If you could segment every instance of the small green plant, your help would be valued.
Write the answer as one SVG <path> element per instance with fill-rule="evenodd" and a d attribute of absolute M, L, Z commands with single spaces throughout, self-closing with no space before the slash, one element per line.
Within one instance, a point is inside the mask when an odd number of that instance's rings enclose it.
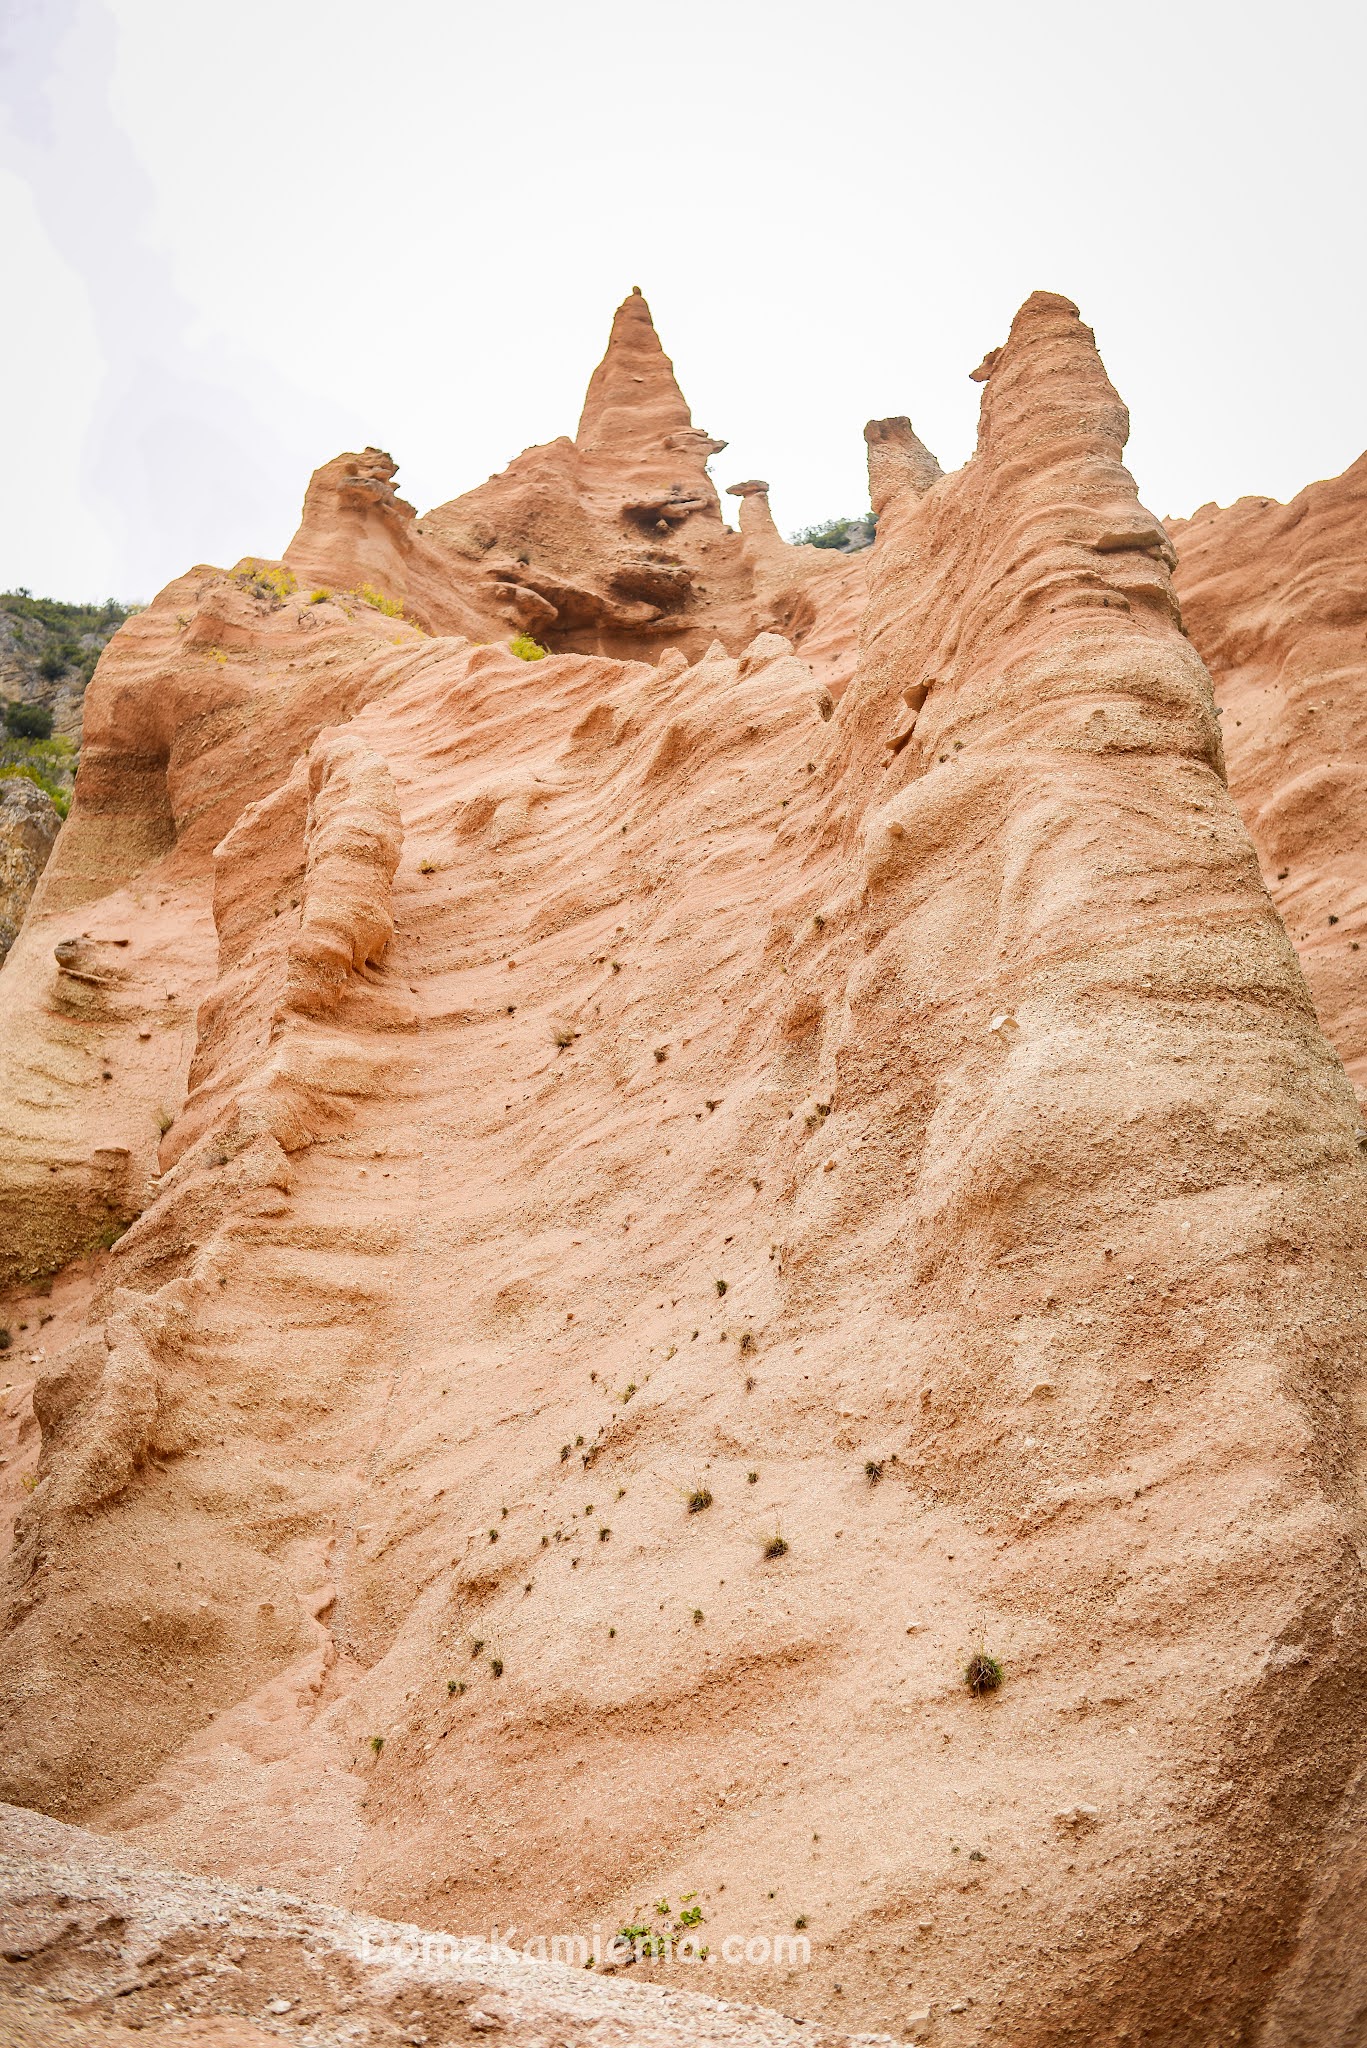
<path fill-rule="evenodd" d="M 472 1660 L 478 1659 L 484 1649 L 485 1644 L 483 1639 L 475 1638 L 471 1644 L 471 1654 Z"/>
<path fill-rule="evenodd" d="M 378 1757 L 384 1746 L 384 1737 L 377 1735 L 373 1735 L 368 1738 L 369 1746 L 374 1754 Z"/>
<path fill-rule="evenodd" d="M 789 1544 L 782 1534 L 780 1528 L 776 1527 L 775 1533 L 765 1543 L 763 1549 L 763 1556 L 767 1559 L 775 1559 L 786 1555 L 789 1549 Z"/>
<path fill-rule="evenodd" d="M 884 1461 L 870 1459 L 865 1462 L 864 1471 L 866 1477 L 873 1485 L 881 1480 L 884 1470 Z"/>
<path fill-rule="evenodd" d="M 692 1612 L 692 1618 L 694 1625 L 701 1625 L 704 1620 L 704 1612 L 699 1608 L 695 1608 Z"/>
<path fill-rule="evenodd" d="M 750 1470 L 747 1474 L 747 1483 L 751 1485 L 757 1484 L 759 1476 L 758 1471 L 754 1470 Z"/>
<path fill-rule="evenodd" d="M 553 1041 L 559 1050 L 566 1049 L 573 1044 L 578 1034 L 572 1027 L 566 1024 L 557 1024 L 552 1031 Z"/>
<path fill-rule="evenodd" d="M 526 661 L 536 661 L 546 657 L 549 651 L 526 632 L 520 632 L 512 638 L 509 644 L 511 652 L 520 659 Z"/>
<path fill-rule="evenodd" d="M 312 591 L 309 601 L 312 606 L 332 601 L 332 593 L 329 589 L 321 587 Z"/>
<path fill-rule="evenodd" d="M 419 864 L 419 872 L 426 876 L 436 872 L 436 863 L 428 857 L 424 857 Z"/>
<path fill-rule="evenodd" d="M 977 1697 L 996 1691 L 1002 1685 L 1005 1675 L 1003 1665 L 980 1644 L 969 1658 L 964 1668 L 963 1679 L 970 1693 Z"/>
<path fill-rule="evenodd" d="M 794 1921 L 794 1926 L 796 1930 L 801 1930 L 806 1928 L 808 1924 L 807 1915 L 797 1915 Z"/>
<path fill-rule="evenodd" d="M 611 1537 L 611 1529 L 607 1526 L 600 1527 L 598 1539 L 601 1542 L 607 1542 Z"/>
<path fill-rule="evenodd" d="M 682 1927 L 690 1927 L 701 1924 L 703 1918 L 701 1906 L 694 1905 L 680 1909 L 678 1917 L 678 1924 Z"/>
<path fill-rule="evenodd" d="M 687 1507 L 689 1513 L 694 1514 L 704 1511 L 713 1504 L 713 1494 L 701 1481 L 688 1496 Z"/>
<path fill-rule="evenodd" d="M 499 1678 L 503 1674 L 504 1666 L 502 1659 L 495 1656 L 490 1659 L 490 1666 L 492 1674 L 495 1678 Z"/>
<path fill-rule="evenodd" d="M 753 1354 L 756 1349 L 756 1340 L 752 1331 L 746 1330 L 741 1333 L 739 1341 L 739 1350 L 742 1355 Z"/>
<path fill-rule="evenodd" d="M 466 1686 L 465 1682 L 452 1679 L 447 1681 L 448 1697 L 457 1696 L 464 1693 Z"/>
<path fill-rule="evenodd" d="M 567 1462 L 571 1454 L 571 1447 L 569 1444 L 561 1445 L 560 1454 L 560 1462 Z"/>
<path fill-rule="evenodd" d="M 728 1290 L 728 1281 L 722 1278 L 715 1279 L 715 1289 L 718 1297 L 724 1296 Z"/>
<path fill-rule="evenodd" d="M 402 603 L 389 597 L 370 584 L 366 583 L 347 594 L 358 599 L 387 616 L 400 618 L 404 615 Z"/>
<path fill-rule="evenodd" d="M 654 1048 L 654 1059 L 656 1063 L 662 1063 L 667 1059 L 668 1053 L 668 1048 L 664 1046 Z"/>
<path fill-rule="evenodd" d="M 254 595 L 282 603 L 296 592 L 298 585 L 294 573 L 282 564 L 271 566 L 249 557 L 234 574 L 234 580 L 240 587 Z"/>

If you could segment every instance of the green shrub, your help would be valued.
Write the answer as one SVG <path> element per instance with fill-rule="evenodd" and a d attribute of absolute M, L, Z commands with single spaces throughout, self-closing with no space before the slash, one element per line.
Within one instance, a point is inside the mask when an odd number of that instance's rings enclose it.
<path fill-rule="evenodd" d="M 31 763 L 19 761 L 0 765 L 0 780 L 15 778 L 28 779 L 47 795 L 62 819 L 66 818 L 70 809 L 71 793 Z"/>
<path fill-rule="evenodd" d="M 39 739 L 0 738 L 0 778 L 21 777 L 32 782 L 47 794 L 63 818 L 67 815 L 71 797 L 71 784 L 76 764 L 76 748 L 71 741 L 61 736 Z"/>
<path fill-rule="evenodd" d="M 977 1697 L 996 1690 L 1002 1685 L 1004 1678 L 1004 1669 L 1000 1661 L 980 1646 L 969 1659 L 964 1669 L 964 1681 L 970 1693 Z"/>
<path fill-rule="evenodd" d="M 821 548 L 855 550 L 871 545 L 875 535 L 876 515 L 869 513 L 860 518 L 836 518 L 794 532 L 789 537 L 792 545 L 809 545 Z"/>
<path fill-rule="evenodd" d="M 96 633 L 110 635 L 128 617 L 142 608 L 138 605 L 124 605 L 111 598 L 99 605 L 77 605 L 49 599 L 35 599 L 27 589 L 20 588 L 0 595 L 0 608 L 14 616 L 28 619 L 44 626 L 49 633 L 67 638 Z"/>
<path fill-rule="evenodd" d="M 36 740 L 49 740 L 53 731 L 53 713 L 42 706 L 15 701 L 6 702 L 4 713 L 5 733 L 14 738 Z M 65 670 L 64 660 L 55 673 L 60 674 Z"/>
<path fill-rule="evenodd" d="M 243 588 L 256 595 L 282 602 L 295 593 L 298 587 L 294 573 L 282 564 L 274 567 L 249 557 L 234 573 L 234 580 Z"/>
<path fill-rule="evenodd" d="M 511 652 L 524 661 L 536 661 L 546 657 L 549 651 L 528 634 L 524 632 L 516 635 L 509 643 Z"/>
<path fill-rule="evenodd" d="M 402 603 L 389 597 L 370 584 L 366 583 L 347 594 L 359 599 L 387 616 L 402 618 L 404 615 Z"/>

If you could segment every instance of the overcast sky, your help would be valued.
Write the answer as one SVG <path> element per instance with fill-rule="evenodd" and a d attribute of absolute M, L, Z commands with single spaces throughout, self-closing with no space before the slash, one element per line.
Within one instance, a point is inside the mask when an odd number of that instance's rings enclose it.
<path fill-rule="evenodd" d="M 278 554 L 292 533 L 309 470 L 341 449 L 379 443 L 401 463 L 400 488 L 423 509 L 480 481 L 526 446 L 572 430 L 615 303 L 636 283 L 645 291 L 698 423 L 731 443 L 711 465 L 719 483 L 766 476 L 784 529 L 864 506 L 864 420 L 904 412 L 949 467 L 971 451 L 979 391 L 966 377 L 1034 287 L 1077 299 L 1134 419 L 1130 459 L 1145 500 L 1160 514 L 1257 491 L 1282 496 L 1346 466 L 1367 444 L 1364 362 L 1364 10 L 1320 4 L 954 4 L 867 0 L 231 0 L 0 0 L 0 201 L 7 303 L 0 348 L 9 462 L 0 513 L 0 585 L 73 598 L 146 597 L 192 562 Z"/>

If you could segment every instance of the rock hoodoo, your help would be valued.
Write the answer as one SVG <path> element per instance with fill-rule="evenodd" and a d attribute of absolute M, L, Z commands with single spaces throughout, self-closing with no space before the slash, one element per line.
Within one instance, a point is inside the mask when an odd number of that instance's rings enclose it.
<path fill-rule="evenodd" d="M 1122 466 L 1128 418 L 1074 305 L 1036 293 L 985 363 L 977 451 L 947 475 L 904 418 L 867 428 L 876 545 L 856 555 L 784 544 L 754 479 L 733 532 L 643 298 L 620 307 L 577 430 L 418 519 L 376 449 L 319 470 L 286 562 L 192 569 L 117 633 L 91 682 L 75 803 L 5 969 L 0 1021 L 0 1229 L 13 1372 L 1 1479 L 15 1520 L 0 1687 L 5 1796 L 53 1820 L 13 1822 L 15 1892 L 49 1932 L 60 1888 L 75 1930 L 46 1975 L 19 1943 L 14 2009 L 57 2011 L 78 1977 L 104 2025 L 114 1968 L 90 1931 L 118 1913 L 122 1971 L 156 1888 L 190 1964 L 138 2018 L 292 2033 L 297 2020 L 234 1989 L 222 1933 L 296 1978 L 365 1913 L 448 1931 L 653 1929 L 628 1995 L 498 1983 L 499 2026 L 640 2039 L 643 1981 L 681 1994 L 651 2009 L 676 2039 L 788 2039 L 789 2020 L 704 2014 L 698 1988 L 821 2025 L 934 2043 L 1354 2043 L 1367 1992 L 1354 1924 L 1360 1809 L 1367 1135 L 1338 1051 L 1356 1059 L 1354 981 L 1307 978 L 1263 876 L 1307 857 L 1311 729 L 1277 737 L 1282 707 L 1353 700 L 1352 484 L 1163 528 Z M 467 2038 L 484 1960 L 454 2002 L 406 1977 L 374 1993 L 318 1961 L 318 2039 Z M 1355 944 L 1350 768 L 1317 881 Z M 1309 589 L 1273 619 L 1268 579 Z"/>

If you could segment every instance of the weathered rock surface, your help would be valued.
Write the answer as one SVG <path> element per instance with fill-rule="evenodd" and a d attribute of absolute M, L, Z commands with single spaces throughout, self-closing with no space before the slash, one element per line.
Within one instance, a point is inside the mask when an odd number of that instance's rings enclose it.
<path fill-rule="evenodd" d="M 16 1516 L 0 1699 L 8 1795 L 187 1868 L 442 1927 L 653 1927 L 811 1940 L 811 1957 L 747 1965 L 742 1994 L 821 2024 L 953 2042 L 1354 2042 L 1367 1996 L 1353 1923 L 1360 1794 L 1366 1177 L 1361 1119 L 1226 785 L 1217 707 L 1171 588 L 1172 544 L 1121 466 L 1128 418 L 1072 305 L 1037 294 L 986 362 L 977 454 L 948 476 L 900 418 L 868 429 L 877 544 L 858 557 L 783 546 L 753 480 L 731 533 L 673 374 L 637 294 L 621 310 L 578 430 L 418 522 L 395 504 L 387 458 L 315 477 L 292 570 L 191 571 L 121 632 L 92 686 L 77 800 L 8 968 L 1 1026 L 0 1236 L 17 1290 L 130 1222 L 116 1243 L 5 1310 L 27 1337 L 1 1480 Z M 529 663 L 495 642 L 536 617 L 553 652 Z M 975 1649 L 1002 1661 L 1005 1683 L 975 1696 L 962 1676 Z M 637 1969 L 688 1986 L 687 1963 Z"/>
<path fill-rule="evenodd" d="M 49 796 L 28 778 L 0 776 L 0 965 L 12 946 L 61 825 L 61 819 Z"/>
<path fill-rule="evenodd" d="M 1212 672 L 1220 702 L 1231 791 L 1257 847 L 1265 879 L 1296 944 L 1321 1018 L 1363 1100 L 1367 1099 L 1367 959 L 1359 950 L 1367 923 L 1367 492 L 1367 455 L 1337 478 L 1311 484 L 1289 503 L 1247 498 L 1224 510 L 1205 506 L 1186 522 L 1168 522 L 1179 555 L 1175 580 L 1187 626 Z"/>

